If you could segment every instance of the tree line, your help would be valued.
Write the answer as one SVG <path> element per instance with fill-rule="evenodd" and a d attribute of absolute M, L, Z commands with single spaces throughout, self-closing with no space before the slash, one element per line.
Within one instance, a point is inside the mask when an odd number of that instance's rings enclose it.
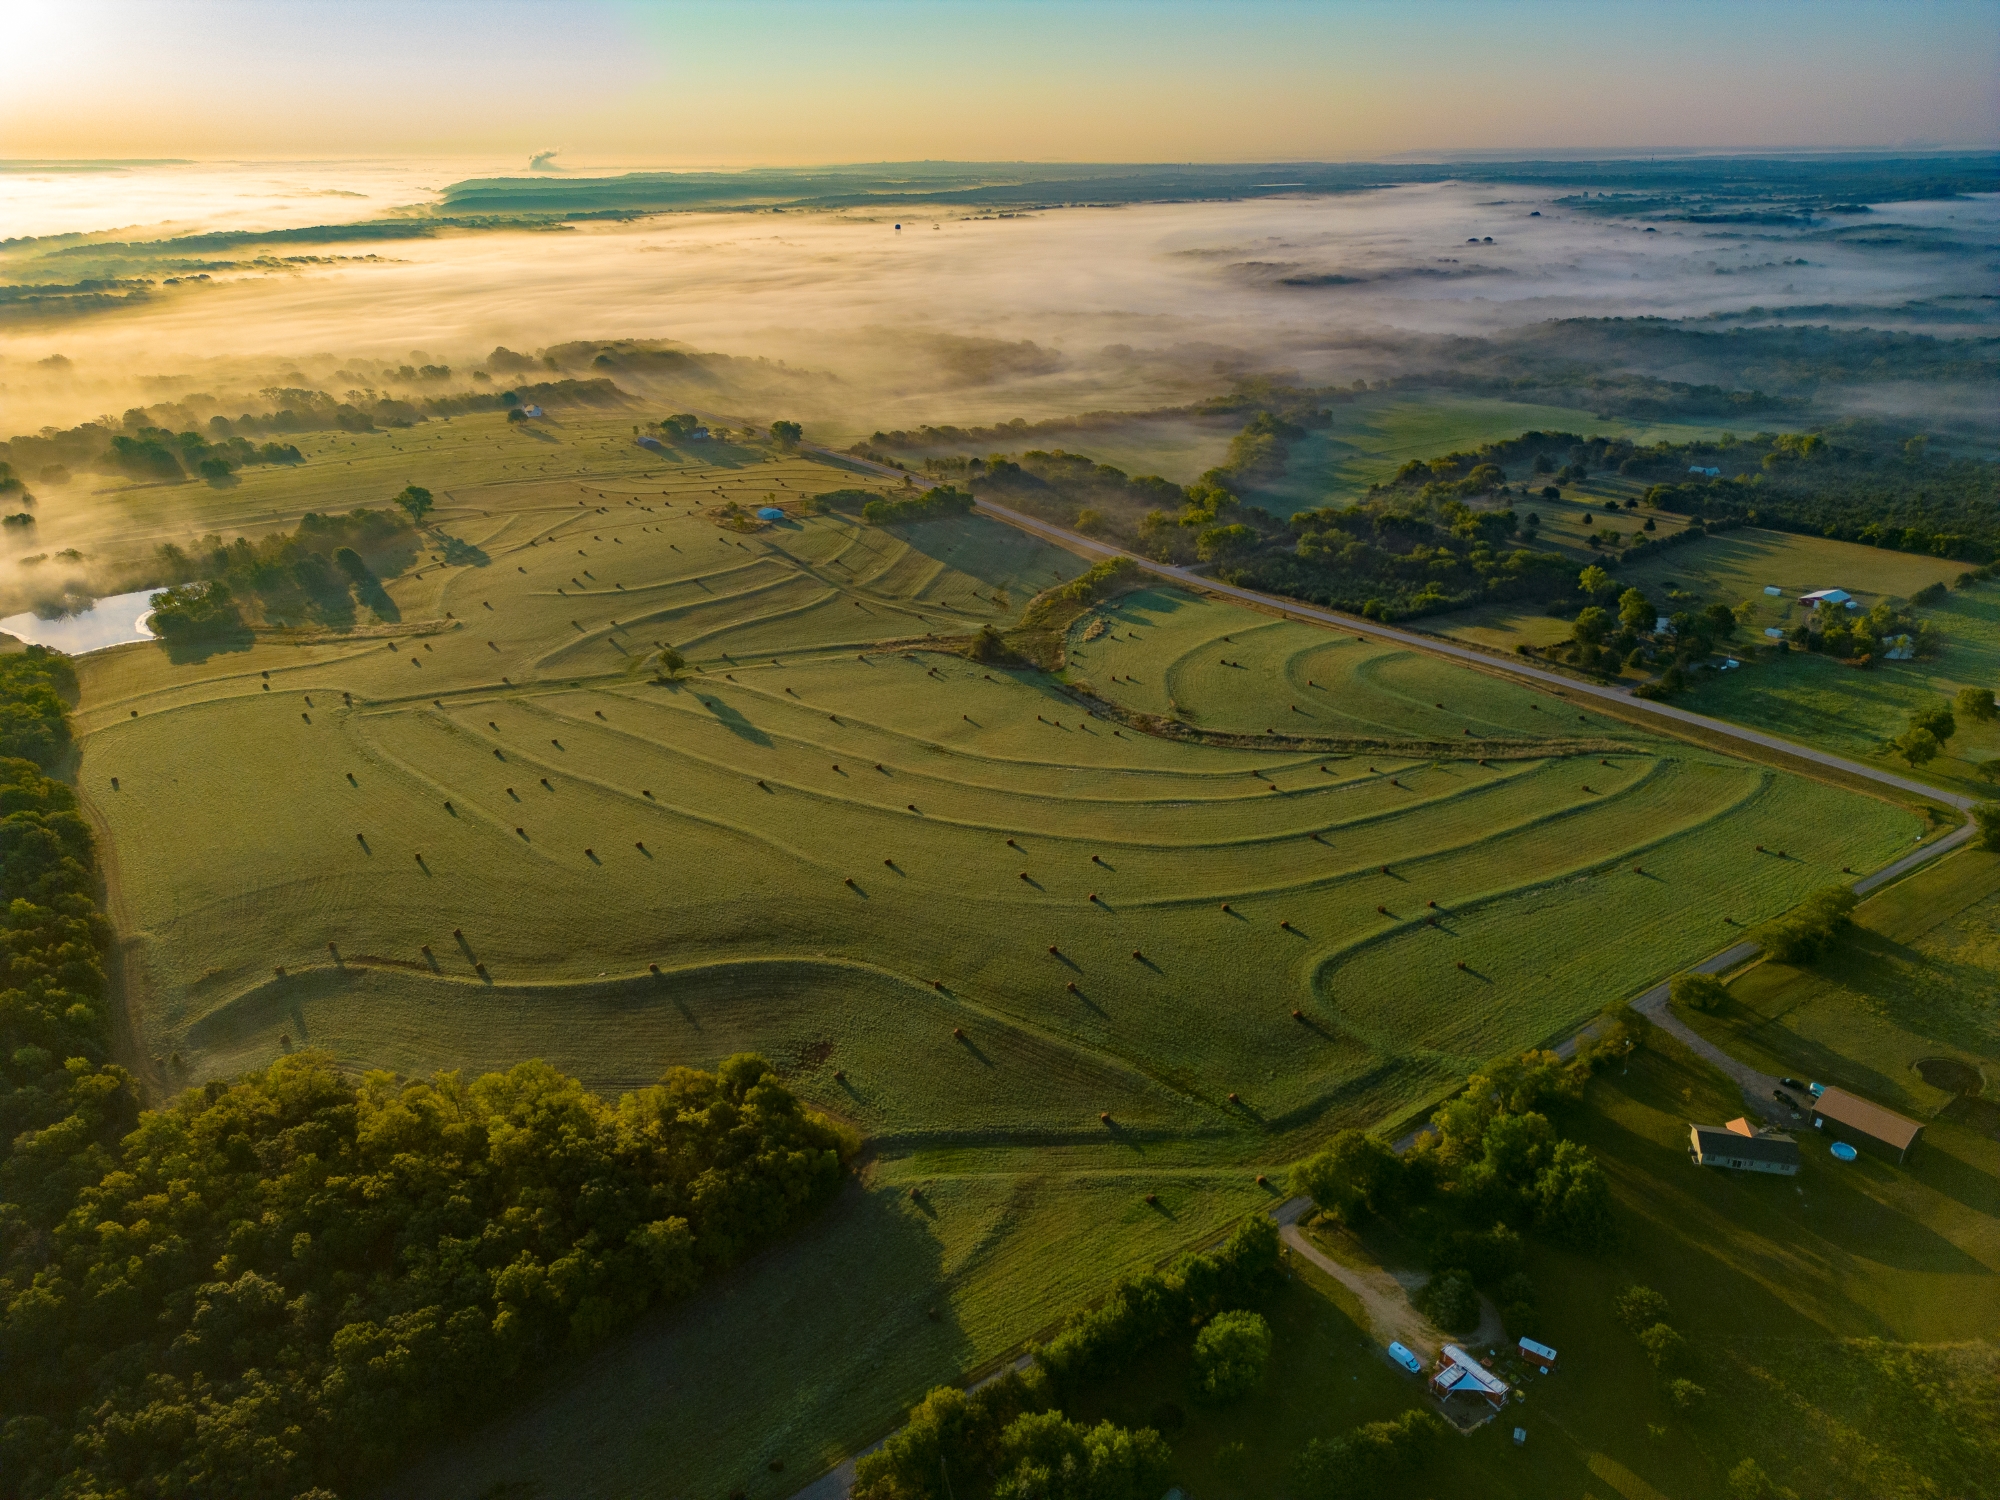
<path fill-rule="evenodd" d="M 1983 564 L 2000 558 L 2000 464 L 1985 458 L 1934 454 L 1926 437 L 1893 434 L 1871 424 L 1839 424 L 1808 433 L 1772 434 L 1708 444 L 1659 444 L 1654 470 L 1676 476 L 1649 489 L 1646 503 L 1663 510 L 1700 519 L 1733 519 L 1759 527 Z M 1689 475 L 1697 467 L 1722 469 L 1718 476 Z"/>
<path fill-rule="evenodd" d="M 863 520 L 874 525 L 905 524 L 969 513 L 973 509 L 974 497 L 949 485 L 938 485 L 917 494 L 899 498 L 881 497 L 870 498 L 862 507 Z"/>
<path fill-rule="evenodd" d="M 1244 1220 L 1214 1251 L 1185 1253 L 1166 1268 L 1122 1278 L 1102 1303 L 1072 1315 L 1048 1342 L 1031 1348 L 1031 1367 L 965 1393 L 954 1386 L 935 1389 L 913 1410 L 906 1425 L 856 1465 L 854 1500 L 1154 1500 L 1169 1475 L 1171 1454 L 1155 1427 L 1126 1430 L 1106 1421 L 1091 1429 L 1069 1421 L 1059 1407 L 1166 1342 L 1185 1338 L 1194 1348 L 1192 1399 L 1221 1403 L 1241 1398 L 1261 1383 L 1270 1345 L 1270 1328 L 1250 1307 L 1276 1286 L 1280 1246 L 1275 1222 L 1260 1213 Z"/>
<path fill-rule="evenodd" d="M 520 386 L 508 392 L 468 391 L 409 400 L 352 391 L 344 398 L 311 388 L 271 387 L 258 393 L 268 409 L 229 417 L 200 402 L 164 403 L 64 429 L 51 428 L 0 442 L 0 461 L 24 473 L 48 476 L 58 469 L 121 473 L 144 479 L 183 480 L 192 475 L 209 478 L 224 477 L 224 470 L 202 471 L 201 464 L 297 463 L 306 461 L 293 444 L 273 440 L 289 435 L 324 431 L 364 432 L 410 427 L 434 418 L 501 410 L 526 404 L 606 407 L 626 404 L 629 398 L 612 380 L 567 379 Z"/>
<path fill-rule="evenodd" d="M 133 478 L 179 481 L 192 475 L 218 482 L 244 466 L 260 464 L 300 464 L 305 458 L 295 445 L 267 441 L 260 446 L 239 435 L 221 436 L 216 442 L 191 429 L 177 434 L 160 427 L 145 426 L 130 434 L 113 435 L 106 458 L 108 466 Z"/>
<path fill-rule="evenodd" d="M 233 1080 L 215 1079 L 143 1112 L 130 1076 L 112 1062 L 94 845 L 71 788 L 50 774 L 70 748 L 64 701 L 76 682 L 65 657 L 35 647 L 0 659 L 0 870 L 10 902 L 0 917 L 0 1395 L 0 1498 L 330 1496 L 381 1473 L 415 1440 L 485 1411 L 538 1369 L 604 1338 L 647 1307 L 688 1295 L 709 1276 L 798 1226 L 837 1193 L 856 1141 L 800 1104 L 760 1057 L 734 1056 L 711 1073 L 674 1068 L 655 1086 L 608 1101 L 539 1061 L 479 1078 L 348 1077 L 327 1056 L 302 1052 Z"/>
<path fill-rule="evenodd" d="M 343 514 L 307 512 L 294 530 L 226 541 L 212 533 L 186 549 L 175 543 L 161 544 L 154 553 L 155 573 L 173 585 L 155 597 L 153 626 L 168 640 L 212 637 L 243 629 L 245 607 L 267 620 L 345 627 L 354 624 L 356 599 L 384 617 L 394 614 L 375 568 L 398 571 L 416 543 L 411 531 L 434 507 L 430 492 L 413 484 L 395 497 L 393 507 L 357 508 Z"/>
<path fill-rule="evenodd" d="M 1550 1052 L 1531 1051 L 1470 1076 L 1463 1091 L 1438 1109 L 1409 1151 L 1400 1154 L 1378 1137 L 1348 1129 L 1294 1170 L 1292 1187 L 1339 1224 L 1354 1226 L 1376 1216 L 1395 1223 L 1424 1250 L 1433 1275 L 1412 1301 L 1449 1333 L 1469 1331 L 1479 1320 L 1478 1291 L 1493 1297 L 1512 1336 L 1535 1334 L 1537 1292 L 1524 1270 L 1523 1231 L 1537 1233 L 1556 1243 L 1591 1253 L 1607 1250 L 1618 1240 L 1609 1181 L 1590 1149 L 1564 1135 L 1560 1123 L 1575 1105 L 1592 1070 L 1636 1045 L 1636 1023 L 1622 1015 L 1599 1018 L 1591 1039 L 1568 1064 Z"/>

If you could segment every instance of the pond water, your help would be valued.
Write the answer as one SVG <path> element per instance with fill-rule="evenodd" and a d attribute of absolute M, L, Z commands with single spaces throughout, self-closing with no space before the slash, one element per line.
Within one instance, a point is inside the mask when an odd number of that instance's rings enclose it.
<path fill-rule="evenodd" d="M 0 618 L 0 632 L 74 656 L 124 643 L 156 639 L 145 623 L 152 612 L 151 599 L 158 589 L 149 589 L 97 599 L 94 603 L 54 619 L 45 619 L 32 612 Z"/>

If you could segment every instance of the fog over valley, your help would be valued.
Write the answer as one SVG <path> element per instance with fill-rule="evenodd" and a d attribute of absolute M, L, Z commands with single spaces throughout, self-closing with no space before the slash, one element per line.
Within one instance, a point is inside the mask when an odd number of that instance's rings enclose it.
<path fill-rule="evenodd" d="M 442 163 L 411 167 L 134 167 L 88 173 L 0 174 L 9 211 L 41 233 L 0 247 L 8 336 L 0 380 L 6 427 L 15 432 L 205 390 L 229 402 L 269 384 L 326 385 L 355 360 L 467 368 L 498 344 L 524 351 L 581 339 L 666 339 L 683 349 L 786 361 L 798 374 L 787 405 L 837 436 L 886 427 L 1171 404 L 1214 390 L 1235 374 L 1278 371 L 1308 383 L 1377 379 L 1467 360 L 1466 338 L 1534 345 L 1536 327 L 1559 319 L 1664 318 L 1706 335 L 1791 322 L 1913 331 L 1940 338 L 1992 335 L 2000 213 L 1994 197 L 1903 203 L 1796 224 L 1708 225 L 1602 211 L 1568 190 L 1441 182 L 1309 197 L 1097 207 L 692 212 L 521 229 L 429 225 Z M 1744 384 L 1711 339 L 1620 349 L 1605 364 L 1678 382 Z"/>

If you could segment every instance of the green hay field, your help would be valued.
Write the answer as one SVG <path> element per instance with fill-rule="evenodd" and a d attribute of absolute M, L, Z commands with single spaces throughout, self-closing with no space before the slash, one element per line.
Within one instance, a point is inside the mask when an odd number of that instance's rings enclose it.
<path fill-rule="evenodd" d="M 540 1055 L 608 1090 L 755 1047 L 814 1105 L 858 1124 L 874 1145 L 862 1186 L 820 1229 L 743 1272 L 725 1293 L 641 1333 L 480 1445 L 480 1473 L 615 1490 L 645 1472 L 699 1489 L 787 1493 L 818 1460 L 878 1433 L 914 1393 L 1011 1349 L 1120 1273 L 1205 1236 L 1268 1195 L 1254 1184 L 1338 1125 L 1395 1123 L 1492 1055 L 1539 1043 L 1701 955 L 1820 885 L 1893 858 L 1923 827 L 1910 811 L 1646 734 L 1499 678 L 1168 590 L 1135 592 L 1072 625 L 1070 680 L 979 665 L 929 646 L 1018 618 L 1038 590 L 1081 571 L 1081 560 L 978 517 L 890 530 L 805 514 L 741 535 L 709 519 L 725 495 L 784 503 L 853 479 L 807 458 L 747 455 L 672 471 L 606 432 L 575 439 L 571 474 L 438 479 L 437 547 L 388 587 L 400 622 L 184 657 L 141 643 L 82 659 L 79 783 L 103 840 L 135 1061 L 157 1091 L 199 1083 L 310 1045 L 356 1068 L 488 1068 Z M 727 1349 L 738 1383 L 695 1394 L 681 1371 Z M 697 669 L 669 684 L 640 669 L 657 641 L 679 646 Z M 784 1476 L 744 1467 L 751 1432 L 783 1446 Z M 1179 707 L 1191 736 L 1144 733 L 1140 718 Z M 1127 715 L 1089 717 L 1072 693 L 1087 687 Z"/>

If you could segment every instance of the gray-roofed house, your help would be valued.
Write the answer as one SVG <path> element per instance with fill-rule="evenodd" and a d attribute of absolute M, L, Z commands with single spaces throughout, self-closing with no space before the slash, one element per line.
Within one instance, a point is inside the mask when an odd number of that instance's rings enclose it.
<path fill-rule="evenodd" d="M 1800 1153 L 1795 1141 L 1784 1135 L 1744 1135 L 1726 1127 L 1690 1125 L 1690 1155 L 1697 1165 L 1794 1176 L 1800 1169 Z"/>

